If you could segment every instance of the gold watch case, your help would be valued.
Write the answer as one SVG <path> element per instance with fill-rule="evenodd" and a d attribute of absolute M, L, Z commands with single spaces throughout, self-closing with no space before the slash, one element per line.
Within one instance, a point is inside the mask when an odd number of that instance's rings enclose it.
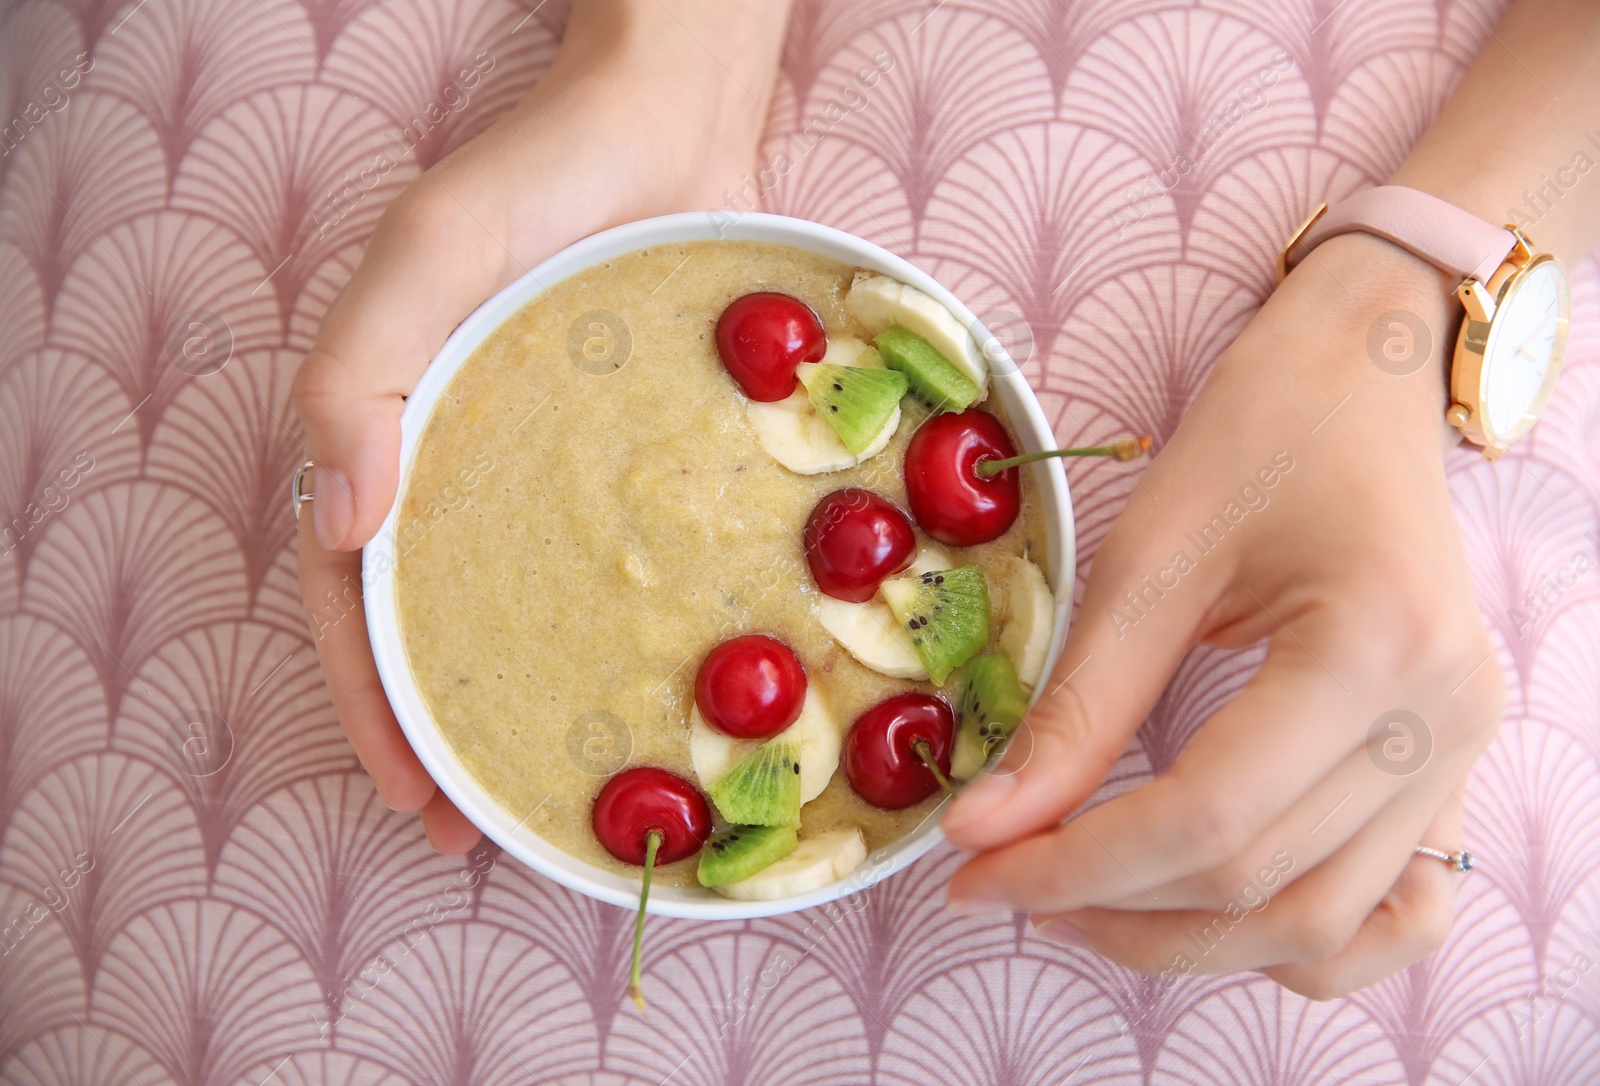
<path fill-rule="evenodd" d="M 1486 458 L 1496 459 L 1530 430 L 1552 394 L 1563 363 L 1568 334 L 1571 289 L 1563 268 L 1553 255 L 1537 252 L 1526 236 L 1515 226 L 1506 224 L 1518 241 L 1508 257 L 1486 284 L 1467 278 L 1455 291 L 1465 310 L 1458 336 L 1450 376 L 1451 403 L 1445 417 L 1468 440 L 1480 446 Z M 1557 330 L 1541 389 L 1513 428 L 1503 433 L 1496 430 L 1486 407 L 1490 395 L 1486 362 L 1497 331 L 1496 319 L 1505 305 L 1538 268 L 1547 266 L 1555 269 L 1558 294 Z"/>

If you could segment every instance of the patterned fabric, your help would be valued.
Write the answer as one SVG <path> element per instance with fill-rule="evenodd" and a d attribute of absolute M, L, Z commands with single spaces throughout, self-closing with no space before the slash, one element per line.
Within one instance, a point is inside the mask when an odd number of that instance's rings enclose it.
<path fill-rule="evenodd" d="M 292 372 L 387 200 L 527 89 L 553 56 L 565 15 L 558 0 L 12 0 L 0 26 L 0 517 L 0 1081 L 9 1084 L 686 1084 L 1585 1083 L 1600 1081 L 1600 830 L 1600 425 L 1600 276 L 1592 262 L 1577 270 L 1570 368 L 1545 421 L 1515 457 L 1493 465 L 1465 451 L 1450 462 L 1458 515 L 1513 695 L 1505 728 L 1473 778 L 1466 834 L 1482 865 L 1465 883 L 1451 945 L 1398 977 L 1345 1001 L 1313 1005 L 1254 975 L 1156 986 L 1101 959 L 1032 939 L 1026 924 L 943 917 L 941 888 L 957 860 L 945 849 L 867 895 L 863 907 L 734 924 L 653 921 L 647 1017 L 623 1004 L 629 914 L 568 893 L 485 846 L 465 860 L 431 854 L 415 820 L 382 805 L 340 734 L 320 678 L 298 595 L 287 485 L 302 452 L 287 396 Z M 917 260 L 1008 334 L 1065 443 L 1142 430 L 1169 436 L 1218 355 L 1269 291 L 1272 249 L 1312 205 L 1382 179 L 1418 137 L 1490 32 L 1497 0 L 801 0 L 795 12 L 760 175 L 728 198 L 845 227 Z M 1193 652 L 1107 787 L 1121 791 L 1167 766 L 1196 727 L 1248 678 L 1261 653 Z M 1116 465 L 1070 462 L 1085 568 L 1133 483 Z"/>

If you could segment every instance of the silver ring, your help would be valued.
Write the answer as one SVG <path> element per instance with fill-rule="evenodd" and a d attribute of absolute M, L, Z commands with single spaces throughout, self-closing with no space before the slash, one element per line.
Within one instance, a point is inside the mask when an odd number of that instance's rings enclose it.
<path fill-rule="evenodd" d="M 291 487 L 291 497 L 292 507 L 297 523 L 300 517 L 301 505 L 314 499 L 314 494 L 305 490 L 307 472 L 315 466 L 315 461 L 306 460 L 297 470 L 292 480 Z"/>
<path fill-rule="evenodd" d="M 1472 853 L 1463 849 L 1459 851 L 1452 853 L 1426 846 L 1417 846 L 1414 854 L 1430 857 L 1446 863 L 1455 871 L 1459 873 L 1471 872 L 1476 865 L 1476 859 Z"/>

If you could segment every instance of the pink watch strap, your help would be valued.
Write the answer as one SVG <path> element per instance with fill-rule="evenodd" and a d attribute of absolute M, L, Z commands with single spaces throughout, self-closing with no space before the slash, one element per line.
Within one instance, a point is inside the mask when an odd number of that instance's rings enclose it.
<path fill-rule="evenodd" d="M 1398 245 L 1446 271 L 1486 283 L 1512 251 L 1518 239 L 1507 229 L 1495 226 L 1446 201 L 1420 191 L 1402 186 L 1382 186 L 1360 192 L 1328 208 L 1285 253 L 1286 267 L 1291 268 L 1324 240 L 1349 232 L 1368 232 Z"/>

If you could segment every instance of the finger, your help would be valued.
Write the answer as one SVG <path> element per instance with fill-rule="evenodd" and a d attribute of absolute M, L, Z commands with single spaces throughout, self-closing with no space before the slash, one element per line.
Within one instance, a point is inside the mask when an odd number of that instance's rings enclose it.
<path fill-rule="evenodd" d="M 498 287 L 505 274 L 506 256 L 490 231 L 501 224 L 484 223 L 452 198 L 441 182 L 421 182 L 386 210 L 358 269 L 328 313 L 313 346 L 296 375 L 293 397 L 315 468 L 311 478 L 311 520 L 320 543 L 331 551 L 359 547 L 375 534 L 394 499 L 398 479 L 399 421 L 407 394 L 455 326 Z"/>
<path fill-rule="evenodd" d="M 1195 568 L 1169 589 L 1150 579 L 1173 560 L 1172 542 L 1184 530 L 1170 526 L 1188 523 L 1193 502 L 1180 491 L 1163 495 L 1159 512 L 1153 493 L 1141 485 L 1096 555 L 1083 600 L 1055 670 L 1043 680 L 1044 692 L 995 770 L 965 787 L 944 817 L 941 828 L 957 847 L 974 851 L 990 849 L 1056 824 L 1097 787 L 1155 704 L 1174 669 L 1195 640 L 1196 629 L 1227 576 L 1234 551 Z M 1160 459 L 1143 477 L 1160 487 Z"/>
<path fill-rule="evenodd" d="M 1238 853 L 1205 870 L 1153 888 L 1153 895 L 1142 891 L 1106 904 L 1113 908 L 1138 910 L 1161 909 L 1217 908 L 1226 903 L 1253 874 L 1270 866 L 1274 855 L 1285 852 L 1302 860 L 1298 868 L 1282 880 L 1284 885 L 1329 857 L 1383 809 L 1399 791 L 1416 786 L 1442 770 L 1448 760 L 1439 756 L 1419 775 L 1400 777 L 1379 770 L 1362 744 Z M 1449 759 L 1449 766 L 1459 765 L 1459 760 Z"/>
<path fill-rule="evenodd" d="M 1452 926 L 1462 875 L 1437 859 L 1413 854 L 1395 883 L 1346 947 L 1322 960 L 1269 967 L 1265 973 L 1295 993 L 1320 1001 L 1338 998 L 1391 976 L 1445 945 Z M 1458 792 L 1454 793 L 1424 835 L 1422 843 L 1453 853 L 1462 848 L 1463 812 Z"/>
<path fill-rule="evenodd" d="M 298 528 L 299 566 L 302 595 L 314 643 L 337 716 L 360 761 L 367 770 L 382 800 L 393 809 L 405 811 L 419 810 L 434 797 L 435 786 L 401 731 L 385 694 L 371 653 L 363 609 L 360 553 L 325 551 L 317 542 L 308 517 L 302 516 Z"/>
<path fill-rule="evenodd" d="M 1286 851 L 1301 861 L 1295 873 L 1286 877 L 1285 884 L 1321 863 L 1382 810 L 1398 792 L 1442 779 L 1461 780 L 1497 731 L 1500 700 L 1446 693 L 1441 689 L 1438 697 L 1416 704 L 1423 713 L 1403 738 L 1386 731 L 1371 733 L 1366 709 L 1353 710 L 1355 748 L 1323 779 L 1309 786 L 1281 817 L 1236 853 L 1215 866 L 1169 883 L 1116 900 L 1089 903 L 1127 909 L 1217 908 L 1231 899 L 1238 886 L 1248 882 L 1254 872 L 1265 870 L 1279 852 Z M 1299 779 L 1299 764 L 1317 741 L 1313 735 L 1280 752 L 1284 776 Z M 1273 749 L 1272 729 L 1259 727 L 1273 718 L 1263 716 L 1254 739 L 1247 728 L 1235 738 L 1244 747 Z M 1213 779 L 1250 794 L 1265 786 L 1254 779 L 1217 774 Z M 1205 796 L 1190 807 L 1189 826 L 1209 820 L 1192 812 L 1205 809 Z M 1209 803 L 1226 803 L 1223 787 L 1213 788 Z M 1210 742 L 1210 723 L 1190 746 Z M 1405 739 L 1402 747 L 1393 747 L 1384 737 Z M 1496 683 L 1493 677 L 1484 684 L 1492 688 Z"/>
<path fill-rule="evenodd" d="M 437 791 L 432 798 L 419 812 L 430 845 L 438 852 L 448 855 L 459 855 L 470 851 L 482 838 L 481 831 L 462 814 L 442 791 Z"/>
<path fill-rule="evenodd" d="M 1223 909 L 1142 913 L 1096 908 L 1036 919 L 1043 938 L 1089 946 L 1119 964 L 1144 972 L 1158 973 L 1175 969 L 1184 973 L 1218 974 L 1333 958 L 1353 942 L 1369 915 L 1389 893 L 1448 796 L 1450 780 L 1442 780 L 1433 786 L 1403 793 L 1337 852 L 1273 898 L 1254 886 L 1242 887 L 1235 901 Z M 1296 857 L 1285 855 L 1282 868 L 1300 866 Z M 1453 874 L 1444 863 L 1433 862 L 1448 874 Z"/>
<path fill-rule="evenodd" d="M 1279 636 L 1262 668 L 1243 691 L 1205 723 L 1167 775 L 1081 814 L 1053 830 L 976 857 L 954 875 L 948 892 L 953 907 L 985 900 L 1028 911 L 1061 910 L 1135 902 L 1134 908 L 1159 909 L 1182 907 L 1163 898 L 1157 889 L 1230 863 L 1279 823 L 1309 791 L 1321 798 L 1320 784 L 1361 745 L 1365 730 L 1362 710 L 1350 703 L 1299 639 Z M 1402 784 L 1369 765 L 1360 786 L 1372 793 L 1368 813 L 1386 802 Z"/>

